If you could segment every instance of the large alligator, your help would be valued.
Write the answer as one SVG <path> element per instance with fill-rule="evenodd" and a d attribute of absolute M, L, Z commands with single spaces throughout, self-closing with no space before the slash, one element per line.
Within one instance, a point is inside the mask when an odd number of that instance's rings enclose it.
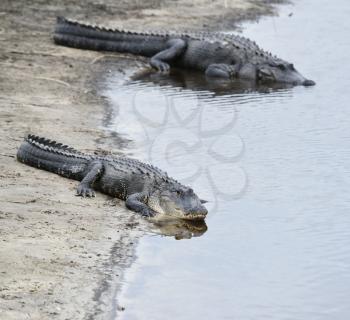
<path fill-rule="evenodd" d="M 209 77 L 250 79 L 259 82 L 278 82 L 296 85 L 313 86 L 315 82 L 307 79 L 298 72 L 292 64 L 276 57 L 263 50 L 254 42 L 246 38 L 237 35 L 214 33 L 192 34 L 164 33 L 140 33 L 108 28 L 86 24 L 58 17 L 53 40 L 58 44 L 76 48 L 106 51 L 123 52 L 150 57 L 150 66 L 162 72 L 168 72 L 171 66 L 176 66 L 181 68 L 202 70 Z"/>
<path fill-rule="evenodd" d="M 123 200 L 128 208 L 146 217 L 166 216 L 191 220 L 205 219 L 208 210 L 202 205 L 204 201 L 199 199 L 192 189 L 183 185 L 169 176 L 161 170 L 151 165 L 126 157 L 88 155 L 60 143 L 32 135 L 28 135 L 18 150 L 17 157 L 19 161 L 34 167 L 46 170 L 68 178 L 80 181 L 77 190 L 77 195 L 91 197 L 95 196 L 94 189 Z"/>

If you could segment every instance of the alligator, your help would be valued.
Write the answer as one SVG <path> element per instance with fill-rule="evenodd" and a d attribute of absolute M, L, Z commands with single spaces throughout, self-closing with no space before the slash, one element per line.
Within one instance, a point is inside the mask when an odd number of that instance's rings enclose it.
<path fill-rule="evenodd" d="M 201 70 L 208 77 L 231 79 L 248 79 L 255 82 L 272 82 L 309 86 L 315 85 L 314 81 L 307 79 L 298 72 L 291 63 L 283 60 L 262 49 L 254 42 L 246 38 L 237 35 L 222 33 L 178 33 L 174 32 L 160 33 L 148 33 L 134 32 L 93 25 L 67 19 L 63 17 L 58 17 L 53 37 L 56 44 L 82 49 L 130 53 L 150 58 L 150 64 L 154 69 L 166 73 L 170 70 L 170 66 L 180 68 Z"/>
<path fill-rule="evenodd" d="M 22 143 L 17 152 L 17 159 L 21 162 L 34 167 L 55 173 L 64 177 L 80 181 L 77 190 L 77 195 L 84 197 L 94 197 L 97 190 L 125 201 L 127 208 L 140 214 L 145 217 L 171 217 L 189 220 L 203 220 L 207 214 L 207 210 L 204 206 L 205 201 L 200 199 L 191 188 L 183 185 L 169 176 L 163 171 L 152 165 L 130 158 L 122 156 L 106 156 L 92 155 L 80 152 L 66 145 L 33 135 L 28 135 Z"/>

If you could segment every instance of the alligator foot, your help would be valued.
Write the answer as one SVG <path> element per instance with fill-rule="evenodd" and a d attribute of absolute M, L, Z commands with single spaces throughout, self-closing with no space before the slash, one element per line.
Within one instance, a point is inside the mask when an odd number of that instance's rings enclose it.
<path fill-rule="evenodd" d="M 170 68 L 169 64 L 160 60 L 156 59 L 151 59 L 150 63 L 152 67 L 161 72 L 165 73 L 169 72 Z"/>
<path fill-rule="evenodd" d="M 151 58 L 150 62 L 151 66 L 159 71 L 164 72 L 169 72 L 170 68 L 169 64 L 166 62 L 171 62 L 179 56 L 184 52 L 187 45 L 185 41 L 182 39 L 172 39 L 167 42 L 167 48 L 164 50 L 159 52 Z"/>
<path fill-rule="evenodd" d="M 148 218 L 153 217 L 156 215 L 156 211 L 153 210 L 145 204 L 145 197 L 146 197 L 144 193 L 137 193 L 130 195 L 126 200 L 126 207 L 129 209 L 134 211 L 138 213 L 142 216 Z"/>
<path fill-rule="evenodd" d="M 88 197 L 95 197 L 95 193 L 93 189 L 88 186 L 84 184 L 79 184 L 78 188 L 77 189 L 77 196 Z"/>
<path fill-rule="evenodd" d="M 156 214 L 157 213 L 153 210 L 149 208 L 144 208 L 140 213 L 142 217 L 151 218 L 155 216 Z"/>

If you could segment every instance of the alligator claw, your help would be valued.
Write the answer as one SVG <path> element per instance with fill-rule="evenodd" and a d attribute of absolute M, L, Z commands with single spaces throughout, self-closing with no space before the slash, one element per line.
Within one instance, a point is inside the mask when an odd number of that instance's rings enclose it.
<path fill-rule="evenodd" d="M 77 189 L 77 193 L 76 194 L 77 196 L 88 197 L 95 197 L 95 193 L 93 189 L 85 185 L 82 185 L 80 184 Z"/>
<path fill-rule="evenodd" d="M 90 188 L 87 192 L 87 196 L 90 197 L 95 197 L 95 192 L 91 189 Z"/>
<path fill-rule="evenodd" d="M 155 216 L 156 214 L 157 213 L 153 210 L 148 208 L 144 209 L 141 212 L 142 217 L 151 218 Z"/>
<path fill-rule="evenodd" d="M 170 68 L 170 66 L 169 64 L 162 61 L 161 60 L 151 59 L 151 61 L 150 63 L 152 67 L 159 71 L 163 73 L 165 73 L 169 72 Z"/>

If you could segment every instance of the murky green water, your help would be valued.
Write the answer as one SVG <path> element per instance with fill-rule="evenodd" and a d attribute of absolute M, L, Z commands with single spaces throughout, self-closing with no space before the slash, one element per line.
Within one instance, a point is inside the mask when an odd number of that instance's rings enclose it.
<path fill-rule="evenodd" d="M 241 319 L 331 319 L 342 320 L 350 318 L 350 202 L 349 198 L 350 174 L 350 125 L 349 90 L 350 66 L 348 59 L 350 48 L 350 7 L 347 1 L 295 1 L 295 6 L 283 6 L 279 18 L 266 18 L 258 24 L 247 25 L 244 35 L 255 40 L 264 48 L 293 63 L 301 73 L 317 82 L 316 87 L 281 89 L 255 88 L 251 90 L 243 85 L 227 87 L 220 83 L 208 84 L 196 75 L 178 74 L 172 77 L 149 76 L 129 81 L 122 86 L 111 76 L 107 80 L 108 89 L 105 93 L 114 105 L 114 110 L 106 125 L 132 141 L 128 146 L 130 153 L 156 165 L 183 182 L 191 185 L 200 196 L 208 200 L 209 215 L 206 221 L 208 228 L 196 233 L 190 240 L 180 240 L 151 233 L 140 241 L 135 262 L 125 275 L 123 288 L 118 297 L 118 303 L 126 309 L 117 313 L 119 319 Z M 180 232 L 171 230 L 167 234 L 182 238 L 184 226 L 179 226 Z M 191 229 L 183 238 L 191 238 Z"/>

